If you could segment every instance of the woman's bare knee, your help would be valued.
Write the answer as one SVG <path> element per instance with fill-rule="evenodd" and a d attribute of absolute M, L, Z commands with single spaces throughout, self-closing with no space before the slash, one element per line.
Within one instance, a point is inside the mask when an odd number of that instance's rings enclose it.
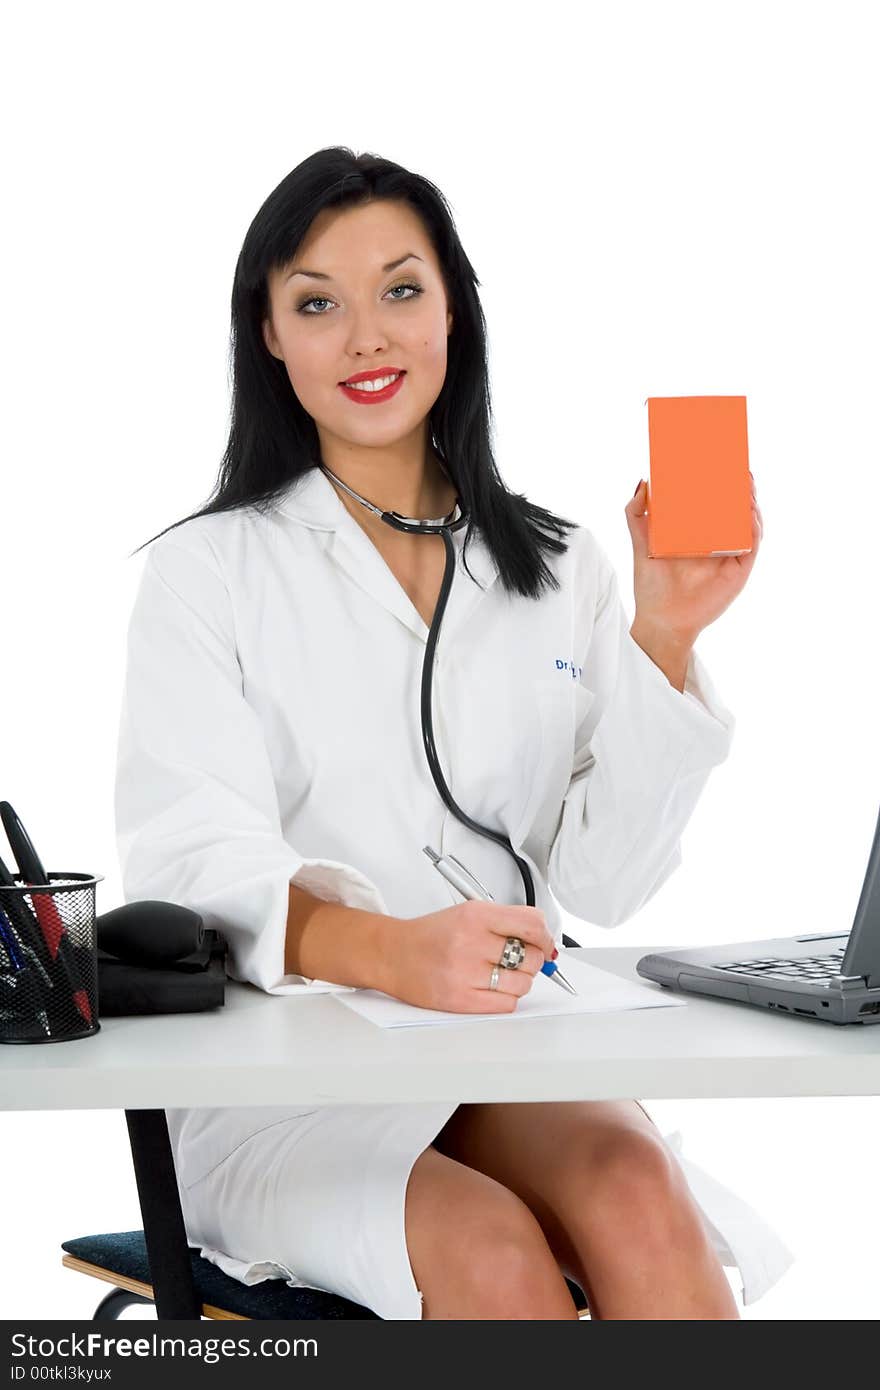
<path fill-rule="evenodd" d="M 659 1136 L 630 1131 L 616 1134 L 595 1151 L 588 1171 L 577 1172 L 575 1165 L 560 1174 L 559 1191 L 569 1230 L 581 1252 L 604 1253 L 602 1257 L 625 1263 L 637 1258 L 666 1257 L 670 1249 L 690 1250 L 695 1258 L 702 1255 L 708 1240 L 707 1229 L 680 1166 Z"/>
<path fill-rule="evenodd" d="M 428 1147 L 419 1157 L 411 1172 L 406 1195 L 406 1241 L 415 1281 L 423 1296 L 424 1319 L 577 1319 L 577 1311 L 566 1284 L 540 1227 L 529 1209 L 516 1195 L 497 1181 Z"/>
<path fill-rule="evenodd" d="M 687 1184 L 674 1156 L 660 1137 L 644 1132 L 627 1131 L 613 1136 L 597 1153 L 589 1174 L 589 1186 L 595 1199 L 591 1206 L 597 1215 L 604 1210 L 617 1224 L 623 1216 L 625 1222 L 643 1230 L 674 1220 L 676 1213 L 687 1200 Z"/>
<path fill-rule="evenodd" d="M 577 1176 L 574 1164 L 560 1177 L 561 1205 L 577 1256 L 572 1273 L 587 1291 L 593 1315 L 602 1318 L 737 1318 L 736 1305 L 702 1214 L 679 1164 L 660 1138 L 632 1131 L 615 1135 L 594 1150 L 588 1171 Z"/>

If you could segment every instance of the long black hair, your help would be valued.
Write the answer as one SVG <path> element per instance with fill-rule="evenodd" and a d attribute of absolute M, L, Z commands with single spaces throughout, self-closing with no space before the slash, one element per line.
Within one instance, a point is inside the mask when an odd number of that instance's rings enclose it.
<path fill-rule="evenodd" d="M 238 257 L 232 290 L 230 350 L 232 389 L 229 437 L 213 493 L 205 506 L 167 528 L 160 535 L 199 516 L 247 507 L 267 513 L 298 477 L 321 462 L 317 427 L 294 393 L 284 363 L 268 351 L 261 326 L 270 313 L 268 272 L 289 265 L 315 216 L 324 209 L 350 207 L 378 199 L 405 200 L 421 216 L 439 260 L 453 324 L 448 340 L 446 377 L 428 417 L 431 441 L 496 564 L 505 590 L 536 599 L 546 586 L 560 587 L 543 555 L 566 552 L 565 532 L 577 525 L 508 490 L 497 471 L 490 440 L 491 409 L 484 316 L 476 288 L 480 283 L 458 237 L 450 209 L 441 191 L 424 177 L 376 155 L 336 146 L 318 150 L 295 167 L 268 196 L 251 223 Z"/>

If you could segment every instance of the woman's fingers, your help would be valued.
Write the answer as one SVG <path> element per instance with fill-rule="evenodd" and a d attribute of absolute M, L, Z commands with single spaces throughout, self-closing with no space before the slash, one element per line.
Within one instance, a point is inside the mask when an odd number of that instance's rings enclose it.
<path fill-rule="evenodd" d="M 518 1002 L 518 997 L 504 992 L 485 989 L 474 989 L 471 996 L 473 1007 L 463 1011 L 466 1012 L 488 1014 L 510 1014 L 516 1009 Z"/>
<path fill-rule="evenodd" d="M 532 976 L 536 975 L 545 962 L 546 957 L 538 947 L 524 942 L 523 944 L 525 953 L 524 957 L 519 966 L 514 969 L 501 967 L 504 974 L 525 973 Z M 498 964 L 500 957 L 500 951 L 499 956 L 493 963 Z"/>
<path fill-rule="evenodd" d="M 486 951 L 485 962 L 487 972 L 491 971 L 492 965 L 498 965 L 503 974 L 513 973 L 514 970 L 534 976 L 541 968 L 549 956 L 545 956 L 542 949 L 519 938 L 513 938 L 522 941 L 524 953 L 523 958 L 518 967 L 506 967 L 501 965 L 501 959 L 507 938 L 498 936 L 494 932 L 487 935 L 486 942 Z"/>
<path fill-rule="evenodd" d="M 515 969 L 498 966 L 498 989 L 490 992 L 503 992 L 521 997 L 531 989 L 537 972 L 525 970 L 525 962 Z M 489 990 L 493 966 L 493 962 L 486 962 L 484 982 L 474 981 L 475 987 Z"/>
<path fill-rule="evenodd" d="M 539 909 L 530 906 L 489 904 L 476 901 L 475 905 L 482 910 L 495 909 L 486 913 L 486 923 L 492 932 L 500 937 L 499 956 L 505 939 L 509 936 L 517 938 L 536 947 L 542 954 L 542 960 L 550 958 L 555 945 L 552 934 L 546 924 L 544 913 Z"/>
<path fill-rule="evenodd" d="M 529 975 L 523 976 L 519 970 L 506 972 L 502 970 L 498 988 L 494 990 L 488 989 L 489 977 L 487 973 L 485 988 L 473 988 L 472 996 L 480 1012 L 512 1012 L 517 1006 L 518 1002 L 529 990 L 535 978 Z M 515 984 L 504 980 L 504 975 L 519 977 Z"/>
<path fill-rule="evenodd" d="M 511 1012 L 516 1006 L 517 1000 L 528 993 L 544 963 L 554 955 L 555 943 L 542 911 L 531 906 L 501 905 L 480 900 L 470 900 L 454 910 L 463 929 L 459 934 L 459 947 L 472 994 L 474 1010 L 485 1012 Z M 517 968 L 501 966 L 501 957 L 508 937 L 523 942 L 524 956 Z M 495 967 L 498 972 L 496 988 L 489 987 Z"/>
<path fill-rule="evenodd" d="M 486 960 L 480 964 L 484 973 L 484 982 L 474 980 L 473 994 L 481 1012 L 512 1012 L 517 1006 L 517 1002 L 532 989 L 537 974 L 547 958 L 539 947 L 525 943 L 525 957 L 518 967 L 512 968 L 501 966 L 498 961 Z M 498 983 L 495 989 L 490 988 L 493 966 L 498 968 Z"/>
<path fill-rule="evenodd" d="M 534 983 L 535 975 L 530 973 L 524 973 L 522 966 L 514 970 L 502 970 L 499 987 L 509 993 L 521 997 L 530 991 Z"/>

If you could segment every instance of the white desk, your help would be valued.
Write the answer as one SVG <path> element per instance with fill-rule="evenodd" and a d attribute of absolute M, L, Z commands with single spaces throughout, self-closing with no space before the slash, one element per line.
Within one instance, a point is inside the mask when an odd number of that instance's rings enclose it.
<path fill-rule="evenodd" d="M 99 1034 L 69 1043 L 0 1047 L 0 1104 L 4 1109 L 145 1108 L 200 1106 L 280 1105 L 292 1100 L 319 1105 L 350 1102 L 513 1101 L 618 1098 L 678 1098 L 880 1094 L 880 1025 L 842 1027 L 725 1001 L 685 995 L 687 1006 L 522 1020 L 502 1019 L 438 1027 L 382 1029 L 359 1016 L 330 994 L 277 996 L 228 980 L 225 1007 L 205 1013 L 103 1019 Z M 643 948 L 575 948 L 577 957 L 632 980 Z"/>
<path fill-rule="evenodd" d="M 357 1015 L 332 995 L 274 996 L 228 980 L 225 1007 L 204 1013 L 104 1019 L 99 1034 L 64 1044 L 0 1046 L 0 1104 L 5 1110 L 125 1108 L 159 1318 L 199 1317 L 164 1112 L 165 1107 L 406 1102 L 728 1097 L 880 1094 L 880 1026 L 838 1026 L 725 1001 L 686 995 L 688 1006 L 522 1020 L 502 1019 L 438 1027 L 382 1029 Z M 582 960 L 636 981 L 635 964 L 646 949 L 632 948 L 574 948 Z"/>

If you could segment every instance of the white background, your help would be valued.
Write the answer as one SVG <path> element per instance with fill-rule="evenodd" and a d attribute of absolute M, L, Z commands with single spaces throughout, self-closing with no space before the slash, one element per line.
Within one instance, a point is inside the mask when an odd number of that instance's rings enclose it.
<path fill-rule="evenodd" d="M 445 192 L 478 277 L 489 327 L 498 466 L 510 486 L 590 527 L 612 555 L 632 614 L 632 551 L 623 509 L 647 468 L 646 395 L 745 394 L 764 541 L 746 590 L 697 645 L 737 725 L 730 759 L 715 771 L 682 841 L 684 863 L 652 903 L 613 934 L 568 917 L 565 928 L 585 945 L 671 946 L 850 927 L 878 811 L 876 612 L 878 229 L 876 210 L 877 65 L 873 4 L 704 3 L 356 5 L 178 4 L 20 4 L 5 10 L 3 289 L 2 519 L 4 662 L 0 794 L 18 809 L 49 869 L 99 872 L 98 911 L 122 902 L 111 802 L 125 628 L 144 555 L 131 550 L 208 498 L 226 440 L 229 300 L 235 261 L 249 222 L 272 188 L 311 151 L 335 143 L 381 154 L 424 173 Z M 880 1311 L 873 1236 L 878 1098 L 650 1102 L 663 1131 L 682 1128 L 687 1153 L 768 1217 L 798 1258 L 785 1277 L 742 1317 L 761 1319 L 874 1319 Z M 142 1226 L 121 1111 L 0 1116 L 5 1193 L 0 1297 L 4 1317 L 89 1317 L 105 1289 L 61 1267 L 61 1239 Z"/>

